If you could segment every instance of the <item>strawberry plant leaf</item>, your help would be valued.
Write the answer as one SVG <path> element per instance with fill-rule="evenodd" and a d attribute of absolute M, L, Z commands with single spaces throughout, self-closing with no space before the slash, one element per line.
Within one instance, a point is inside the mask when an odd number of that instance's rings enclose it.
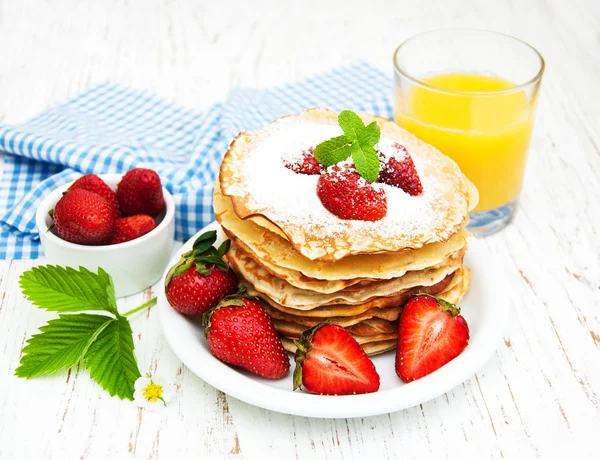
<path fill-rule="evenodd" d="M 89 347 L 85 355 L 85 364 L 90 372 L 90 376 L 106 390 L 112 396 L 116 395 L 122 399 L 133 399 L 135 381 L 141 376 L 134 353 L 134 343 L 132 337 L 132 329 L 127 319 L 121 316 L 110 320 L 108 325 L 99 333 L 96 339 Z"/>
<path fill-rule="evenodd" d="M 80 360 L 97 337 L 108 325 L 113 319 L 107 316 L 83 314 L 60 315 L 58 319 L 51 320 L 44 326 L 40 327 L 40 333 L 32 336 L 23 349 L 23 355 L 20 361 L 20 365 L 15 371 L 16 376 L 27 379 L 46 375 L 64 369 L 70 368 Z"/>
<path fill-rule="evenodd" d="M 350 156 L 350 142 L 346 136 L 338 136 L 320 143 L 315 147 L 314 152 L 315 159 L 321 164 L 325 166 L 330 166 L 346 159 Z"/>
<path fill-rule="evenodd" d="M 68 267 L 47 265 L 33 268 L 24 272 L 18 280 L 23 293 L 29 301 L 40 308 L 50 311 L 65 312 L 70 312 L 94 310 L 102 310 L 117 314 L 116 303 L 112 281 L 109 275 L 100 268 L 96 274 L 82 267 L 78 270 Z"/>
<path fill-rule="evenodd" d="M 218 251 L 219 256 L 222 257 L 227 253 L 230 247 L 231 241 L 228 239 L 227 239 L 219 246 Z"/>
<path fill-rule="evenodd" d="M 195 241 L 193 245 L 194 252 L 198 247 L 202 247 L 206 246 L 207 248 L 213 245 L 216 241 L 216 231 L 212 230 L 213 231 L 208 231 L 201 234 Z"/>
<path fill-rule="evenodd" d="M 347 139 L 351 142 L 358 138 L 359 134 L 366 128 L 361 118 L 357 114 L 352 111 L 348 110 L 343 110 L 338 116 L 338 122 L 344 133 Z"/>

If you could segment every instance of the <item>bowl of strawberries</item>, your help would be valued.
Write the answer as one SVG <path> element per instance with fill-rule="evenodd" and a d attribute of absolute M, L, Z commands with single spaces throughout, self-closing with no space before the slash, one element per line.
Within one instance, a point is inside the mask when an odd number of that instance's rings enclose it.
<path fill-rule="evenodd" d="M 161 277 L 170 257 L 174 238 L 174 221 L 175 207 L 172 195 L 162 186 L 159 175 L 153 170 L 142 168 L 135 168 L 124 174 L 86 174 L 74 182 L 60 187 L 44 198 L 36 213 L 36 221 L 45 255 L 49 263 L 73 268 L 84 267 L 95 272 L 99 266 L 112 276 L 117 297 L 127 296 L 141 291 L 152 285 Z"/>

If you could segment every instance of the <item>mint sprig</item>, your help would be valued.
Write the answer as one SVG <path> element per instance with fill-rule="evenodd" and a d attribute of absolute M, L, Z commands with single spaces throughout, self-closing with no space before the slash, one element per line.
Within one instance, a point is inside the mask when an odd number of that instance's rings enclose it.
<path fill-rule="evenodd" d="M 374 121 L 365 126 L 361 118 L 355 113 L 349 110 L 344 110 L 338 116 L 338 122 L 344 134 L 325 141 L 319 144 L 315 148 L 314 154 L 317 161 L 325 166 L 330 166 L 345 160 L 351 155 L 358 173 L 366 180 L 370 182 L 375 182 L 379 176 L 380 162 L 378 155 L 374 147 L 379 141 L 381 134 L 378 124 Z"/>
<path fill-rule="evenodd" d="M 97 274 L 82 267 L 77 269 L 48 265 L 34 268 L 23 273 L 19 281 L 23 294 L 35 305 L 46 310 L 63 313 L 40 328 L 40 333 L 32 336 L 24 347 L 20 365 L 15 371 L 16 376 L 29 379 L 70 368 L 82 360 L 85 367 L 90 370 L 90 374 L 110 395 L 133 400 L 134 382 L 141 376 L 135 357 L 131 325 L 126 317 L 156 303 L 156 298 L 124 314 L 118 313 L 112 277 L 99 267 Z M 99 314 L 81 313 L 87 311 L 99 311 Z"/>

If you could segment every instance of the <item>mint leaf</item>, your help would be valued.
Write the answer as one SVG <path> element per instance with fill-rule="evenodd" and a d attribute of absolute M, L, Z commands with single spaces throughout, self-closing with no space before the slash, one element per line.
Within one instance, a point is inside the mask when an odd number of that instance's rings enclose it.
<path fill-rule="evenodd" d="M 373 146 L 366 144 L 362 146 L 357 139 L 351 146 L 353 162 L 360 175 L 366 180 L 370 182 L 374 182 L 378 179 L 380 167 L 379 157 Z"/>
<path fill-rule="evenodd" d="M 357 139 L 360 133 L 364 130 L 365 126 L 361 118 L 355 113 L 349 110 L 343 110 L 338 116 L 338 122 L 340 126 L 344 132 L 345 136 L 348 138 L 350 143 Z"/>
<path fill-rule="evenodd" d="M 116 395 L 122 399 L 133 399 L 134 383 L 141 375 L 139 371 L 134 353 L 134 345 L 131 326 L 126 318 L 120 316 L 112 320 L 99 334 L 96 339 L 87 350 L 85 357 L 85 365 L 90 371 L 90 376 L 106 390 L 112 396 Z"/>
<path fill-rule="evenodd" d="M 71 312 L 91 310 L 102 310 L 117 314 L 116 303 L 111 278 L 105 271 L 99 268 L 96 274 L 82 267 L 78 270 L 69 267 L 65 268 L 58 266 L 47 265 L 32 268 L 22 274 L 19 281 L 23 294 L 35 305 L 48 311 Z"/>
<path fill-rule="evenodd" d="M 380 127 L 374 120 L 362 130 L 358 135 L 356 139 L 363 145 L 368 145 L 373 147 L 379 142 L 381 134 Z"/>
<path fill-rule="evenodd" d="M 15 371 L 16 376 L 24 378 L 31 378 L 46 375 L 73 366 L 82 358 L 90 345 L 112 320 L 110 317 L 101 315 L 79 314 L 60 315 L 58 319 L 50 320 L 47 325 L 40 327 L 40 334 L 34 335 L 27 341 L 27 345 L 23 348 L 23 356 L 20 361 L 20 365 Z"/>
<path fill-rule="evenodd" d="M 346 136 L 338 136 L 319 144 L 315 147 L 314 154 L 316 160 L 321 164 L 325 166 L 330 166 L 335 164 L 348 158 L 351 154 L 350 147 L 350 142 Z"/>

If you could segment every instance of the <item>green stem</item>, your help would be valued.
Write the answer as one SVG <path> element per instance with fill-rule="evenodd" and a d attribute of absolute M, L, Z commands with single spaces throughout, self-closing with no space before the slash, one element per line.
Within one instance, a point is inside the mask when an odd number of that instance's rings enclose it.
<path fill-rule="evenodd" d="M 126 317 L 131 315 L 142 310 L 150 307 L 156 304 L 157 302 L 157 298 L 155 297 L 148 301 L 138 307 L 135 308 L 121 315 L 125 317 Z"/>

